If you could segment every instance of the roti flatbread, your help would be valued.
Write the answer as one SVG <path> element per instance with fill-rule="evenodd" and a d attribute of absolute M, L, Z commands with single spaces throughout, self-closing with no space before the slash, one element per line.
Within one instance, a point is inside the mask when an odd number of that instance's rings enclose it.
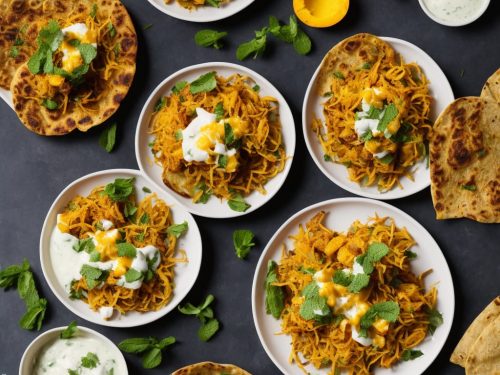
<path fill-rule="evenodd" d="M 90 18 L 99 26 L 99 37 L 97 45 L 97 56 L 90 66 L 89 72 L 84 75 L 84 82 L 76 86 L 65 81 L 60 87 L 47 89 L 47 74 L 31 74 L 26 62 L 17 69 L 12 79 L 10 88 L 12 93 L 14 108 L 23 124 L 30 130 L 41 135 L 64 135 L 76 129 L 85 131 L 103 122 L 115 112 L 131 86 L 136 67 L 137 38 L 133 24 L 124 6 L 117 0 L 86 0 L 74 3 L 72 7 L 54 9 L 43 15 L 43 23 L 39 25 L 38 29 L 45 27 L 50 19 L 54 19 L 62 25 L 67 24 L 87 23 Z M 48 108 L 43 104 L 47 97 L 57 103 L 56 108 Z"/>
<path fill-rule="evenodd" d="M 500 375 L 500 316 L 497 316 L 495 320 L 490 322 L 473 345 L 466 360 L 465 369 L 467 375 Z"/>
<path fill-rule="evenodd" d="M 461 366 L 465 367 L 467 358 L 472 346 L 482 333 L 482 332 L 487 331 L 486 328 L 492 322 L 500 316 L 500 296 L 498 296 L 480 313 L 468 328 L 457 345 L 450 358 L 451 362 Z"/>
<path fill-rule="evenodd" d="M 481 94 L 481 98 L 494 101 L 500 105 L 500 69 L 498 69 L 493 75 L 489 77 L 482 89 Z"/>
<path fill-rule="evenodd" d="M 430 143 L 431 192 L 437 219 L 459 218 L 466 217 L 480 222 L 491 223 L 500 222 L 500 143 L 498 139 L 498 131 L 500 123 L 500 105 L 494 102 L 475 97 L 458 98 L 444 110 L 436 121 Z"/>
<path fill-rule="evenodd" d="M 322 96 L 331 91 L 331 84 L 332 80 L 336 79 L 335 74 L 341 74 L 347 77 L 351 71 L 355 72 L 368 66 L 374 63 L 382 56 L 393 61 L 398 57 L 392 47 L 381 39 L 373 35 L 366 33 L 360 33 L 343 40 L 332 48 L 325 56 L 322 62 L 317 81 L 318 83 L 318 93 Z"/>
<path fill-rule="evenodd" d="M 172 375 L 219 375 L 223 374 L 232 375 L 251 375 L 250 373 L 234 365 L 228 364 L 220 364 L 212 362 L 203 362 L 191 365 L 182 368 L 172 373 Z"/>

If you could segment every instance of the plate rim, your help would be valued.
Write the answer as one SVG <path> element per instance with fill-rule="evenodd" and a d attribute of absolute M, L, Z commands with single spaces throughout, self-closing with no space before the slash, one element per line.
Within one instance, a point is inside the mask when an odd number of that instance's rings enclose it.
<path fill-rule="evenodd" d="M 212 61 L 188 66 L 176 71 L 168 76 L 155 87 L 147 99 L 141 110 L 137 123 L 134 142 L 136 160 L 142 174 L 152 183 L 161 190 L 176 198 L 174 194 L 177 194 L 165 185 L 159 185 L 146 171 L 145 165 L 140 155 L 140 139 L 141 129 L 149 124 L 145 118 L 147 114 L 147 109 L 155 96 L 178 77 L 195 70 L 212 68 L 217 69 L 217 67 L 243 72 L 252 78 L 256 78 L 267 84 L 270 88 L 276 92 L 276 97 L 280 104 L 280 111 L 285 110 L 289 114 L 292 121 L 287 128 L 290 135 L 292 144 L 286 144 L 287 161 L 286 159 L 284 170 L 267 182 L 281 177 L 282 179 L 274 191 L 267 191 L 261 203 L 252 205 L 249 209 L 243 212 L 239 212 L 231 210 L 221 214 L 217 210 L 207 213 L 202 210 L 186 206 L 179 198 L 175 200 L 186 210 L 192 214 L 203 217 L 214 219 L 228 219 L 247 215 L 257 210 L 269 202 L 281 189 L 287 179 L 292 166 L 295 154 L 297 139 L 295 119 L 288 103 L 279 90 L 265 77 L 251 69 L 241 65 L 232 63 L 217 61 Z M 282 135 L 284 127 L 282 122 Z M 156 163 L 152 163 L 160 168 Z"/>
<path fill-rule="evenodd" d="M 365 191 L 358 185 L 348 185 L 334 177 L 320 162 L 314 153 L 312 143 L 316 139 L 311 139 L 308 135 L 307 110 L 309 106 L 308 103 L 311 99 L 319 72 L 324 60 L 324 56 L 314 72 L 312 77 L 307 87 L 302 106 L 302 131 L 308 152 L 310 156 L 323 175 L 336 185 L 346 191 L 359 196 L 367 198 L 383 200 L 392 200 L 407 197 L 416 194 L 430 186 L 430 171 L 428 181 L 418 188 L 410 191 L 409 189 L 390 190 L 390 196 L 385 193 L 373 193 Z M 412 49 L 421 55 L 423 59 L 427 59 L 430 64 L 437 68 L 437 72 L 443 76 L 445 89 L 451 93 L 452 101 L 456 99 L 448 79 L 442 69 L 432 57 L 419 47 L 408 41 L 398 38 L 382 36 L 377 37 L 391 44 L 399 44 Z M 440 115 L 436 112 L 436 118 Z"/>
<path fill-rule="evenodd" d="M 153 0 L 148 0 L 149 3 L 155 8 L 165 14 L 174 18 L 184 21 L 196 23 L 202 23 L 213 22 L 225 19 L 230 17 L 242 11 L 251 5 L 256 0 L 244 0 L 247 2 L 239 6 L 235 5 L 233 9 L 226 12 L 227 13 L 221 12 L 223 15 L 210 17 L 210 16 L 200 16 L 193 18 L 188 17 L 193 13 L 186 9 L 186 15 L 179 14 L 168 9 L 166 5 L 162 6 L 157 3 Z M 174 1 L 173 6 L 177 6 L 184 9 Z"/>
<path fill-rule="evenodd" d="M 432 242 L 439 250 L 437 256 L 441 256 L 446 266 L 445 272 L 449 275 L 451 290 L 451 300 L 446 303 L 452 305 L 451 314 L 445 326 L 441 327 L 446 329 L 443 335 L 442 342 L 437 351 L 427 358 L 431 358 L 424 370 L 425 371 L 435 360 L 442 351 L 448 339 L 453 323 L 455 312 L 456 303 L 455 294 L 455 289 L 451 272 L 445 256 L 437 242 L 422 224 L 402 210 L 386 202 L 369 198 L 361 197 L 346 197 L 344 198 L 335 198 L 315 203 L 300 210 L 291 216 L 275 231 L 274 235 L 270 238 L 260 256 L 256 266 L 252 283 L 251 299 L 252 309 L 252 316 L 259 340 L 265 352 L 277 368 L 286 375 L 286 371 L 281 366 L 275 355 L 271 352 L 264 339 L 262 330 L 258 323 L 258 313 L 256 305 L 257 297 L 257 288 L 261 288 L 257 284 L 258 279 L 264 260 L 271 249 L 271 245 L 282 232 L 296 219 L 302 215 L 316 211 L 325 206 L 346 203 L 366 203 L 385 208 L 403 216 L 408 221 L 422 230 L 427 234 Z"/>
<path fill-rule="evenodd" d="M 45 267 L 45 262 L 51 259 L 43 259 L 46 251 L 50 251 L 50 247 L 44 251 L 45 246 L 44 243 L 45 238 L 44 234 L 48 231 L 53 229 L 49 228 L 49 218 L 59 202 L 62 198 L 69 190 L 85 181 L 93 178 L 107 175 L 114 176 L 132 175 L 141 177 L 148 181 L 140 170 L 124 168 L 101 170 L 87 174 L 78 178 L 67 185 L 56 197 L 48 210 L 44 220 L 40 234 L 39 247 L 39 258 L 44 278 L 54 296 L 70 311 L 82 319 L 95 324 L 103 326 L 119 328 L 127 328 L 143 326 L 162 318 L 175 309 L 176 305 L 169 306 L 169 303 L 161 309 L 153 312 L 158 312 L 157 316 L 151 316 L 147 319 L 147 313 L 142 313 L 137 321 L 127 321 L 126 314 L 122 320 L 108 320 L 95 318 L 90 315 L 85 315 L 69 304 L 66 298 L 58 293 L 54 285 L 57 282 L 48 276 L 48 272 Z M 180 209 L 190 218 L 195 225 L 194 227 L 190 226 L 189 230 L 194 230 L 194 240 L 199 242 L 199 263 L 193 274 L 194 276 L 187 288 L 180 295 L 179 303 L 184 299 L 194 286 L 198 278 L 200 272 L 203 259 L 203 243 L 199 229 L 195 219 L 188 211 L 166 192 L 162 191 L 168 198 L 172 200 L 169 205 L 177 204 Z"/>

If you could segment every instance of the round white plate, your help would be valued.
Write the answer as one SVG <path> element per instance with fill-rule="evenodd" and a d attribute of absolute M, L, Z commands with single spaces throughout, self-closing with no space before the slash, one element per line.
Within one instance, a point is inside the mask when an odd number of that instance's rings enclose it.
<path fill-rule="evenodd" d="M 177 19 L 194 22 L 211 22 L 227 18 L 243 10 L 256 0 L 232 0 L 228 3 L 218 8 L 210 6 L 204 6 L 194 10 L 189 10 L 184 8 L 177 3 L 176 0 L 171 0 L 167 5 L 164 0 L 148 0 L 150 4 L 162 12 Z"/>
<path fill-rule="evenodd" d="M 56 296 L 67 308 L 80 317 L 96 324 L 115 327 L 131 327 L 143 325 L 161 318 L 177 306 L 187 294 L 194 284 L 197 278 L 200 269 L 202 257 L 202 243 L 198 227 L 192 216 L 168 194 L 158 189 L 146 179 L 139 171 L 127 169 L 114 169 L 93 173 L 80 178 L 73 182 L 61 192 L 52 205 L 45 219 L 40 238 L 40 259 L 44 276 L 52 291 Z M 100 317 L 99 313 L 92 310 L 83 301 L 70 299 L 62 284 L 58 280 L 53 267 L 50 249 L 50 238 L 53 230 L 56 225 L 57 214 L 61 212 L 71 199 L 78 195 L 87 195 L 96 187 L 108 184 L 118 178 L 131 178 L 135 178 L 136 197 L 141 200 L 147 195 L 141 188 L 147 187 L 170 206 L 173 217 L 175 223 L 188 222 L 188 231 L 178 241 L 178 249 L 185 249 L 188 259 L 188 263 L 178 263 L 175 267 L 175 288 L 170 302 L 162 309 L 145 313 L 131 312 L 124 315 L 114 314 L 114 319 L 106 320 Z"/>
<path fill-rule="evenodd" d="M 278 90 L 267 80 L 257 73 L 245 67 L 235 64 L 220 62 L 212 62 L 187 67 L 171 75 L 158 85 L 146 102 L 139 117 L 135 141 L 135 148 L 136 156 L 139 167 L 144 174 L 148 178 L 159 187 L 175 197 L 187 210 L 196 215 L 213 218 L 230 218 L 244 215 L 254 211 L 266 203 L 276 194 L 283 184 L 290 170 L 295 149 L 296 140 L 294 119 L 288 104 Z M 231 210 L 226 201 L 213 197 L 205 204 L 200 204 L 193 203 L 191 198 L 183 197 L 165 185 L 162 180 L 162 167 L 155 163 L 149 145 L 155 138 L 149 134 L 149 123 L 156 104 L 161 97 L 170 94 L 173 87 L 178 81 L 193 81 L 201 75 L 215 70 L 219 76 L 227 76 L 238 73 L 252 78 L 260 87 L 259 94 L 263 96 L 272 96 L 278 100 L 282 131 L 283 141 L 288 159 L 282 172 L 267 182 L 265 186 L 267 194 L 263 195 L 256 191 L 244 198 L 251 206 L 246 212 L 239 212 Z"/>
<path fill-rule="evenodd" d="M 377 186 L 363 187 L 349 179 L 347 168 L 341 164 L 324 161 L 324 153 L 315 133 L 311 129 L 310 125 L 314 118 L 324 119 L 322 104 L 326 99 L 318 95 L 316 91 L 316 82 L 321 65 L 319 65 L 313 76 L 307 89 L 303 105 L 302 119 L 304 136 L 308 150 L 314 161 L 319 168 L 332 182 L 351 193 L 370 198 L 386 200 L 401 198 L 417 193 L 430 185 L 430 173 L 425 160 L 418 163 L 413 168 L 415 181 L 403 177 L 400 181 L 403 188 L 396 187 L 389 191 L 382 193 L 378 191 Z M 434 98 L 431 110 L 431 120 L 434 121 L 444 108 L 454 100 L 454 95 L 446 77 L 435 61 L 421 49 L 410 43 L 396 38 L 382 37 L 380 38 L 389 43 L 404 59 L 407 63 L 416 62 L 422 69 L 429 81 L 430 95 Z"/>
<path fill-rule="evenodd" d="M 417 253 L 417 258 L 412 261 L 412 270 L 417 274 L 432 268 L 433 272 L 425 278 L 425 287 L 436 286 L 438 291 L 437 309 L 442 313 L 444 321 L 442 325 L 438 327 L 433 335 L 426 338 L 417 348 L 425 354 L 413 361 L 403 362 L 390 369 L 377 368 L 373 373 L 379 375 L 412 375 L 421 374 L 434 360 L 442 348 L 447 338 L 451 328 L 454 314 L 455 302 L 453 282 L 447 263 L 439 247 L 432 237 L 418 222 L 402 211 L 384 202 L 361 198 L 342 198 L 322 202 L 308 207 L 295 214 L 282 225 L 268 243 L 259 260 L 254 277 L 252 292 L 252 309 L 255 326 L 261 342 L 266 352 L 278 368 L 287 375 L 304 375 L 299 367 L 288 362 L 291 348 L 291 341 L 288 335 L 276 335 L 280 330 L 281 321 L 266 314 L 264 283 L 266 275 L 268 261 L 272 259 L 279 263 L 281 258 L 282 244 L 286 244 L 287 249 L 293 249 L 293 243 L 289 237 L 296 233 L 300 223 L 304 224 L 320 211 L 326 211 L 327 215 L 324 222 L 326 227 L 339 231 L 347 231 L 354 220 L 359 220 L 364 223 L 376 215 L 392 217 L 398 227 L 405 227 L 417 243 L 411 250 Z M 328 370 L 317 370 L 312 365 L 306 369 L 313 374 L 327 374 Z"/>
<path fill-rule="evenodd" d="M 44 347 L 46 345 L 57 339 L 62 331 L 68 327 L 57 327 L 59 328 L 54 328 L 43 333 L 34 339 L 26 349 L 21 359 L 19 371 L 19 375 L 32 375 L 33 366 L 39 354 Z M 90 337 L 101 341 L 108 345 L 115 358 L 119 359 L 117 364 L 116 362 L 116 369 L 115 374 L 128 375 L 127 365 L 123 355 L 116 345 L 106 337 L 95 331 L 86 327 L 78 326 L 78 335 L 85 337 Z"/>

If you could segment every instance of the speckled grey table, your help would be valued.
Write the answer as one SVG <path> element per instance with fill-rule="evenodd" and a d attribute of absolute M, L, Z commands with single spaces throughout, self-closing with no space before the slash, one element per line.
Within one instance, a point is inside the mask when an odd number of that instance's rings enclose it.
<path fill-rule="evenodd" d="M 131 374 L 166 374 L 186 364 L 207 360 L 235 363 L 255 374 L 275 374 L 279 373 L 260 345 L 254 326 L 251 311 L 251 287 L 254 269 L 262 249 L 278 227 L 295 212 L 309 205 L 323 200 L 351 195 L 330 182 L 316 167 L 306 149 L 301 129 L 301 107 L 307 84 L 326 51 L 340 40 L 357 32 L 402 38 L 424 49 L 441 67 L 449 79 L 456 96 L 478 95 L 486 78 L 500 66 L 500 1 L 493 0 L 485 15 L 474 24 L 460 28 L 448 28 L 437 24 L 426 17 L 415 0 L 352 0 L 348 15 L 339 25 L 325 30 L 306 28 L 314 43 L 313 53 L 306 57 L 296 55 L 291 47 L 272 40 L 264 57 L 242 63 L 269 79 L 284 95 L 294 113 L 297 132 L 297 147 L 291 172 L 282 190 L 265 206 L 253 213 L 238 219 L 214 220 L 196 217 L 203 239 L 204 257 L 200 275 L 187 300 L 197 302 L 210 292 L 216 296 L 215 311 L 224 328 L 208 343 L 199 342 L 196 333 L 198 321 L 174 311 L 155 323 L 132 329 L 111 329 L 88 323 L 69 312 L 52 294 L 41 273 L 38 244 L 41 227 L 48 209 L 59 192 L 73 180 L 88 173 L 109 168 L 137 168 L 134 152 L 134 135 L 139 113 L 149 94 L 160 81 L 179 69 L 192 64 L 211 61 L 237 62 L 234 53 L 238 44 L 253 37 L 253 31 L 266 25 L 269 14 L 286 20 L 292 12 L 292 0 L 258 0 L 243 12 L 227 20 L 210 25 L 200 25 L 179 21 L 161 13 L 144 0 L 124 0 L 138 31 L 139 45 L 137 72 L 131 91 L 112 120 L 118 122 L 118 140 L 116 150 L 108 155 L 98 145 L 99 127 L 84 134 L 76 133 L 60 138 L 43 138 L 27 131 L 6 104 L 0 102 L 0 267 L 19 262 L 25 257 L 31 262 L 42 293 L 49 301 L 49 309 L 43 330 L 64 325 L 75 319 L 81 324 L 97 330 L 116 342 L 128 337 L 151 335 L 177 337 L 178 343 L 167 350 L 163 364 L 156 370 L 142 370 L 138 357 L 126 356 Z M 435 221 L 429 188 L 413 196 L 391 202 L 420 222 L 436 239 L 448 261 L 454 281 L 456 296 L 456 313 L 451 333 L 442 352 L 426 374 L 464 374 L 462 369 L 449 363 L 449 355 L 466 328 L 483 307 L 499 293 L 500 255 L 500 233 L 498 225 L 485 225 L 467 220 Z M 25 307 L 15 291 L 0 292 L 0 374 L 16 375 L 23 351 L 38 333 L 21 330 L 17 325 Z M 246 261 L 237 260 L 232 249 L 231 232 L 239 228 L 249 228 L 257 234 L 259 244 Z M 196 47 L 192 39 L 196 30 L 208 27 L 229 31 L 229 43 L 221 51 Z M 149 30 L 142 30 L 145 24 L 154 24 Z"/>

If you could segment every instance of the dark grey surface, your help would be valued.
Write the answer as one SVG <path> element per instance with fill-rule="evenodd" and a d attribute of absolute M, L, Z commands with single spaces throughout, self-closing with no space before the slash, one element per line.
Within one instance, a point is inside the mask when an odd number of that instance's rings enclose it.
<path fill-rule="evenodd" d="M 196 217 L 203 238 L 204 258 L 199 278 L 186 300 L 197 303 L 209 292 L 216 296 L 215 311 L 224 328 L 208 343 L 201 343 L 195 335 L 199 322 L 175 311 L 155 323 L 132 329 L 116 329 L 97 326 L 76 317 L 57 300 L 44 280 L 39 261 L 39 236 L 46 213 L 56 196 L 67 184 L 88 173 L 111 168 L 137 168 L 134 152 L 135 127 L 141 109 L 150 93 L 165 77 L 188 65 L 211 61 L 237 62 L 234 55 L 237 44 L 253 37 L 253 31 L 265 25 L 270 14 L 286 20 L 293 11 L 290 0 L 257 1 L 243 12 L 225 21 L 203 25 L 179 21 L 159 12 L 144 0 L 124 0 L 137 28 L 140 43 L 136 76 L 131 91 L 112 120 L 118 123 L 118 143 L 115 151 L 108 156 L 98 145 L 99 127 L 84 134 L 76 133 L 60 138 L 40 137 L 26 130 L 6 103 L 0 103 L 0 231 L 1 247 L 0 267 L 19 262 L 25 257 L 30 260 L 42 293 L 49 301 L 49 311 L 42 331 L 67 324 L 72 320 L 103 333 L 116 343 L 127 337 L 153 335 L 163 337 L 173 334 L 179 342 L 165 352 L 163 364 L 157 370 L 142 371 L 138 357 L 126 355 L 130 374 L 165 374 L 187 364 L 207 360 L 238 364 L 255 374 L 279 374 L 259 343 L 251 312 L 251 287 L 254 270 L 262 249 L 278 227 L 290 216 L 304 207 L 323 200 L 351 195 L 331 183 L 317 168 L 306 150 L 301 129 L 301 110 L 304 93 L 314 71 L 328 49 L 342 39 L 358 32 L 402 38 L 424 49 L 441 67 L 450 81 L 456 96 L 478 95 L 486 78 L 500 66 L 499 40 L 500 36 L 500 1 L 493 0 L 485 15 L 474 24 L 460 28 L 450 28 L 438 25 L 426 17 L 415 0 L 352 0 L 348 16 L 338 25 L 326 30 L 305 28 L 314 41 L 314 50 L 307 58 L 296 55 L 290 46 L 271 40 L 264 57 L 242 63 L 269 79 L 284 95 L 296 117 L 297 147 L 291 172 L 284 186 L 271 202 L 255 212 L 239 219 L 213 220 Z M 498 225 L 486 225 L 467 220 L 435 221 L 429 188 L 411 197 L 390 202 L 415 218 L 433 235 L 446 257 L 453 276 L 456 295 L 456 313 L 451 333 L 445 347 L 426 374 L 464 374 L 463 369 L 448 362 L 449 355 L 470 322 L 499 292 L 500 238 Z M 25 308 L 15 291 L 0 292 L 0 374 L 16 375 L 23 351 L 38 333 L 21 330 L 17 323 Z M 232 248 L 231 232 L 240 228 L 252 229 L 258 237 L 258 245 L 246 261 L 237 260 Z M 196 47 L 192 40 L 195 31 L 208 27 L 229 31 L 229 41 L 222 51 Z M 142 26 L 151 23 L 153 27 L 143 32 Z"/>

